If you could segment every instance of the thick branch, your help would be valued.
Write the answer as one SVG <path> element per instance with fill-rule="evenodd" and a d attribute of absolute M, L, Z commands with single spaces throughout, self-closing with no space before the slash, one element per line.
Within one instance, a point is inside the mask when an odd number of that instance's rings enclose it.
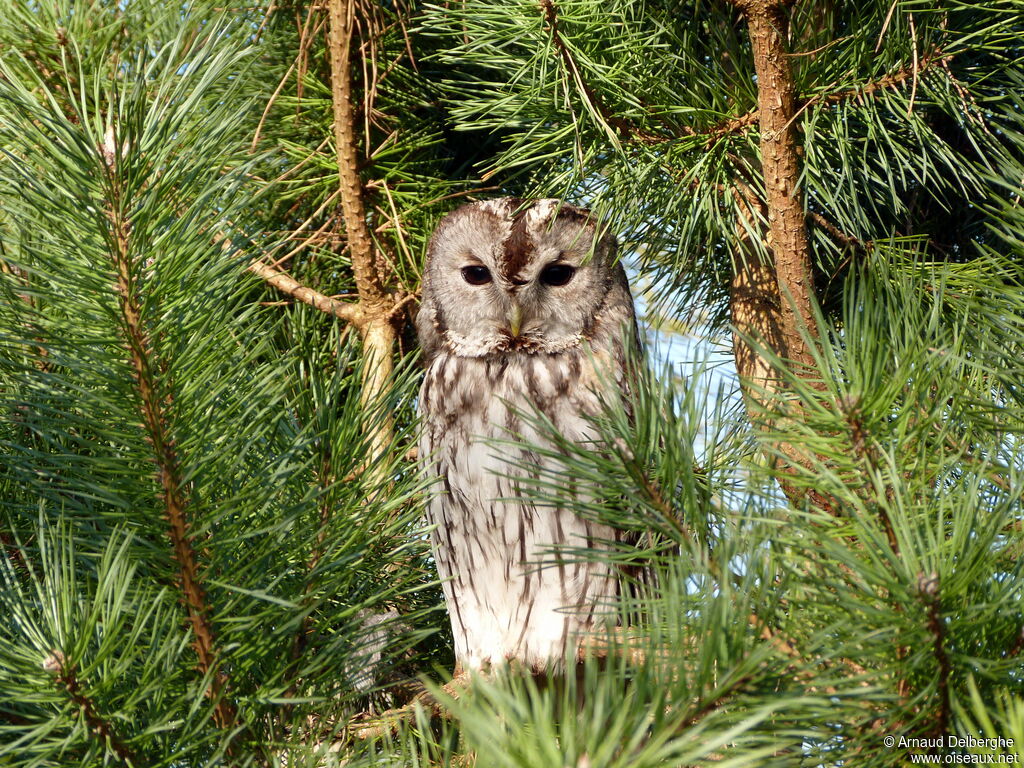
<path fill-rule="evenodd" d="M 795 86 L 784 44 L 788 22 L 784 3 L 767 0 L 735 0 L 747 20 L 757 79 L 761 134 L 760 149 L 765 198 L 761 200 L 747 184 L 737 182 L 738 233 L 730 304 L 735 331 L 734 356 L 753 421 L 777 433 L 784 433 L 786 423 L 799 416 L 799 406 L 780 397 L 781 377 L 762 352 L 764 348 L 799 368 L 813 368 L 814 359 L 807 341 L 816 330 L 813 308 L 814 285 L 807 230 L 807 216 L 800 191 Z M 774 449 L 781 488 L 794 505 L 808 498 L 816 507 L 833 511 L 834 504 L 817 492 L 791 480 L 815 465 L 816 458 L 802 447 L 775 438 Z M 765 239 L 770 258 L 764 261 L 752 238 L 760 238 L 766 223 Z"/>
<path fill-rule="evenodd" d="M 798 184 L 800 174 L 796 122 L 796 89 L 785 48 L 788 19 L 782 4 L 767 2 L 751 2 L 744 10 L 747 21 L 757 76 L 761 134 L 760 147 L 766 197 L 769 236 L 780 297 L 780 314 L 784 356 L 795 363 L 810 365 L 813 361 L 803 334 L 813 332 L 815 324 L 812 308 L 813 277 L 802 196 Z"/>
<path fill-rule="evenodd" d="M 776 390 L 777 372 L 753 344 L 758 343 L 774 350 L 783 349 L 785 344 L 781 326 L 780 299 L 774 270 L 761 260 L 758 249 L 751 239 L 761 230 L 761 222 L 767 218 L 766 206 L 747 185 L 742 185 L 736 193 L 736 200 L 740 215 L 736 228 L 736 249 L 733 266 L 733 277 L 730 289 L 730 309 L 733 332 L 734 357 L 738 373 L 752 394 L 767 394 Z"/>
<path fill-rule="evenodd" d="M 385 290 L 385 280 L 378 270 L 373 241 L 367 224 L 364 191 L 359 171 L 351 72 L 351 54 L 356 12 L 354 0 L 329 0 L 329 48 L 334 116 L 334 133 L 336 145 L 342 211 L 359 300 L 359 310 L 365 319 L 359 326 L 364 348 L 364 359 L 362 381 L 362 401 L 364 406 L 376 404 L 387 391 L 393 370 L 392 352 L 396 338 L 394 323 L 396 302 Z M 385 415 L 375 420 L 371 435 L 371 455 L 374 460 L 383 455 L 390 444 L 393 432 L 391 419 Z"/>
<path fill-rule="evenodd" d="M 766 348 L 785 358 L 786 340 L 783 327 L 782 300 L 778 286 L 777 271 L 763 260 L 751 238 L 757 237 L 767 216 L 767 207 L 748 186 L 739 183 L 735 192 L 739 216 L 736 229 L 736 247 L 733 257 L 733 276 L 730 288 L 730 310 L 733 329 L 733 355 L 752 421 L 763 428 L 772 428 L 776 432 L 783 432 L 786 421 L 798 415 L 790 404 L 788 416 L 782 417 L 785 410 L 780 388 L 780 374 L 763 353 Z M 788 479 L 813 466 L 813 457 L 805 450 L 789 442 L 778 441 L 773 445 L 778 456 L 773 463 L 780 474 L 778 481 L 787 498 L 796 503 L 806 496 L 819 509 L 834 512 L 834 503 L 817 491 L 804 488 Z"/>
<path fill-rule="evenodd" d="M 355 24 L 355 0 L 329 0 L 329 46 L 335 138 L 342 211 L 353 270 L 361 301 L 370 312 L 386 304 L 388 300 L 381 277 L 377 272 L 374 261 L 374 246 L 367 224 L 355 130 L 355 113 L 350 65 L 351 47 Z"/>
<path fill-rule="evenodd" d="M 775 416 L 781 409 L 779 373 L 763 354 L 765 348 L 785 357 L 786 341 L 783 328 L 782 303 L 775 269 L 763 261 L 752 238 L 757 236 L 767 215 L 767 207 L 748 186 L 739 183 L 735 194 L 740 216 L 736 228 L 736 248 L 733 258 L 733 277 L 730 288 L 730 310 L 733 329 L 733 351 L 735 363 L 751 414 L 751 420 L 764 427 L 775 425 L 777 431 L 781 424 Z M 776 461 L 776 467 L 780 472 L 779 482 L 787 497 L 795 501 L 807 494 L 820 509 L 831 509 L 832 505 L 816 491 L 805 491 L 786 478 L 809 466 L 811 457 L 790 443 L 779 442 L 774 446 L 779 454 L 787 457 L 789 465 Z"/>

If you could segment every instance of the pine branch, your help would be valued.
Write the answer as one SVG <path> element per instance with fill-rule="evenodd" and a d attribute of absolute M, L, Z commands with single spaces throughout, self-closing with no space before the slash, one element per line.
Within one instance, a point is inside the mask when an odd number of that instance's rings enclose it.
<path fill-rule="evenodd" d="M 770 364 L 750 342 L 758 341 L 773 349 L 783 349 L 784 343 L 781 327 L 779 291 L 774 272 L 769 264 L 762 262 L 760 254 L 752 239 L 758 237 L 762 224 L 767 218 L 766 205 L 747 184 L 737 183 L 734 195 L 739 215 L 736 225 L 736 238 L 737 250 L 733 258 L 733 276 L 730 287 L 730 310 L 733 329 L 733 348 L 737 371 L 752 392 L 771 391 L 778 376 Z"/>
<path fill-rule="evenodd" d="M 332 0 L 329 4 L 329 48 L 335 141 L 342 209 L 351 261 L 361 301 L 369 312 L 389 302 L 382 279 L 375 266 L 373 242 L 366 224 L 366 214 L 355 130 L 355 114 L 350 66 L 351 46 L 355 23 L 355 2 L 351 0 Z"/>
<path fill-rule="evenodd" d="M 736 250 L 733 256 L 733 275 L 730 285 L 730 312 L 733 329 L 733 356 L 744 394 L 756 408 L 750 408 L 752 421 L 766 429 L 781 421 L 776 411 L 783 405 L 779 397 L 780 374 L 762 351 L 761 345 L 783 359 L 787 357 L 787 341 L 784 333 L 782 307 L 777 270 L 763 260 L 752 239 L 758 237 L 768 216 L 768 206 L 746 183 L 736 181 L 734 192 L 738 213 L 736 228 Z M 820 509 L 835 511 L 835 504 L 814 489 L 803 489 L 786 478 L 810 466 L 812 462 L 806 451 L 786 441 L 776 441 L 775 448 L 779 456 L 787 458 L 788 464 L 777 457 L 772 461 L 781 475 L 778 480 L 787 498 L 798 501 L 806 496 Z M 787 419 L 795 418 L 797 413 L 787 413 Z"/>
<path fill-rule="evenodd" d="M 364 405 L 370 405 L 386 393 L 393 370 L 392 352 L 396 339 L 396 301 L 384 290 L 390 276 L 379 273 L 381 262 L 375 258 L 373 241 L 366 222 L 366 207 L 358 157 L 353 93 L 351 51 L 356 21 L 356 0 L 329 0 L 329 48 L 334 127 L 342 211 L 359 300 L 359 307 L 365 319 L 359 328 L 367 360 L 363 368 L 362 392 Z M 378 420 L 371 436 L 372 457 L 382 456 L 392 440 L 393 426 L 389 418 Z"/>
<path fill-rule="evenodd" d="M 801 110 L 821 104 L 838 104 L 853 99 L 858 99 L 875 94 L 882 91 L 894 88 L 909 80 L 919 77 L 935 66 L 947 67 L 949 62 L 954 59 L 954 54 L 944 54 L 940 48 L 935 47 L 915 63 L 896 72 L 887 74 L 876 81 L 872 81 L 864 85 L 830 93 L 813 96 L 805 100 L 801 106 Z"/>
<path fill-rule="evenodd" d="M 836 224 L 817 212 L 809 211 L 806 216 L 838 244 L 845 247 L 849 247 L 864 252 L 870 251 L 873 245 L 872 241 L 865 242 L 854 236 L 848 234 L 840 229 Z"/>
<path fill-rule="evenodd" d="M 954 54 L 943 54 L 940 48 L 935 47 L 916 63 L 863 85 L 837 91 L 824 93 L 794 100 L 798 107 L 795 111 L 794 117 L 807 110 L 820 105 L 834 105 L 855 99 L 859 100 L 896 87 L 907 81 L 921 76 L 934 66 L 948 67 L 948 63 L 954 58 Z M 761 125 L 761 110 L 758 108 L 724 121 L 706 130 L 686 129 L 686 135 L 706 138 L 709 144 L 718 139 Z M 659 141 L 671 140 L 658 136 Z"/>
<path fill-rule="evenodd" d="M 679 136 L 653 133 L 614 113 L 587 82 L 560 34 L 557 10 L 552 0 L 541 0 L 540 4 L 559 57 L 586 99 L 595 109 L 605 123 L 615 130 L 618 137 L 624 140 L 634 139 L 643 144 L 650 145 L 676 141 Z M 916 81 L 936 65 L 948 71 L 949 62 L 955 58 L 955 54 L 944 54 L 940 47 L 935 47 L 911 65 L 864 84 L 845 89 L 817 94 L 807 97 L 794 97 L 793 120 L 805 111 L 821 105 L 836 105 L 852 100 L 860 100 L 897 87 L 908 81 Z M 760 107 L 726 119 L 705 129 L 700 129 L 689 126 L 674 127 L 670 130 L 681 132 L 684 136 L 703 139 L 708 146 L 720 139 L 762 125 L 762 111 Z M 755 5 L 737 0 L 725 0 L 742 8 Z M 960 93 L 963 89 L 949 73 L 950 80 Z"/>
<path fill-rule="evenodd" d="M 345 322 L 351 323 L 359 329 L 366 321 L 362 307 L 358 304 L 339 301 L 301 284 L 285 273 L 259 261 L 254 261 L 248 265 L 247 269 L 262 278 L 270 285 L 283 293 L 326 313 L 332 315 Z"/>
<path fill-rule="evenodd" d="M 817 325 L 813 309 L 814 281 L 807 229 L 807 217 L 799 184 L 800 174 L 795 85 L 784 44 L 788 27 L 787 0 L 727 0 L 740 9 L 747 23 L 756 71 L 761 132 L 760 151 L 765 200 L 761 200 L 749 185 L 737 181 L 738 239 L 730 301 L 735 329 L 734 354 L 745 396 L 759 407 L 762 413 L 751 413 L 755 421 L 784 432 L 785 423 L 801 419 L 801 407 L 791 402 L 785 403 L 779 396 L 779 373 L 750 342 L 765 344 L 774 355 L 799 369 L 813 370 L 815 360 L 806 340 L 815 336 Z M 776 439 L 774 466 L 785 476 L 795 476 L 813 466 L 815 458 L 802 447 Z M 780 476 L 780 486 L 795 506 L 807 499 L 820 509 L 836 513 L 836 503 L 813 489 L 804 488 Z M 772 263 L 763 263 L 750 238 L 758 236 L 766 223 L 766 240 Z M 812 381 L 808 384 L 817 390 L 821 385 Z"/>
<path fill-rule="evenodd" d="M 861 405 L 857 399 L 846 398 L 839 403 L 842 416 L 850 431 L 852 453 L 869 468 L 873 471 L 878 465 L 878 458 L 875 451 L 868 443 L 868 435 L 862 422 Z M 885 534 L 890 547 L 896 556 L 900 557 L 900 548 L 891 517 L 881 499 L 870 499 L 877 508 L 879 522 Z M 886 496 L 891 496 L 893 492 L 891 487 L 886 487 Z"/>
<path fill-rule="evenodd" d="M 816 328 L 811 302 L 814 282 L 801 191 L 798 186 L 800 175 L 795 121 L 796 109 L 796 90 L 784 43 L 788 26 L 785 4 L 776 0 L 750 0 L 740 5 L 748 25 L 757 80 L 761 135 L 760 148 L 766 198 L 768 228 L 780 298 L 781 335 L 786 359 L 798 364 L 811 365 L 813 360 L 804 337 Z"/>
<path fill-rule="evenodd" d="M 123 330 L 132 365 L 140 415 L 151 447 L 160 485 L 160 494 L 175 560 L 178 564 L 183 596 L 194 637 L 193 644 L 197 654 L 199 671 L 204 677 L 213 673 L 211 695 L 214 700 L 214 718 L 220 727 L 229 728 L 237 718 L 234 706 L 226 696 L 227 678 L 216 666 L 215 641 L 199 567 L 189 531 L 188 502 L 182 493 L 182 470 L 175 448 L 167 411 L 171 396 L 161 392 L 153 372 L 154 350 L 143 323 L 132 267 L 129 222 L 124 218 L 121 185 L 116 172 L 116 137 L 111 128 L 104 150 L 108 182 L 113 197 L 105 213 L 111 229 L 110 256 L 117 276 L 116 285 Z"/>
<path fill-rule="evenodd" d="M 113 723 L 99 714 L 93 701 L 82 690 L 75 663 L 69 660 L 60 651 L 53 651 L 44 663 L 44 668 L 55 674 L 55 681 L 61 685 L 77 708 L 79 715 L 84 721 L 89 732 L 98 736 L 107 747 L 127 766 L 144 766 L 118 735 Z"/>
<path fill-rule="evenodd" d="M 686 135 L 704 137 L 709 145 L 719 138 L 735 133 L 739 133 L 747 128 L 758 125 L 760 118 L 759 110 L 755 109 L 749 111 L 743 115 L 729 119 L 705 131 L 698 131 L 691 128 L 686 131 Z"/>
<path fill-rule="evenodd" d="M 666 138 L 649 132 L 632 124 L 627 120 L 621 118 L 605 105 L 598 95 L 586 81 L 572 54 L 561 35 L 557 10 L 553 0 L 540 0 L 540 5 L 554 46 L 565 68 L 587 102 L 597 113 L 606 125 L 614 129 L 620 138 L 635 138 L 644 143 L 655 143 L 668 140 Z"/>
<path fill-rule="evenodd" d="M 661 491 L 648 476 L 647 471 L 634 459 L 629 459 L 626 463 L 639 481 L 650 502 L 672 526 L 683 540 L 693 546 L 698 546 L 699 542 L 693 530 L 682 520 L 678 517 L 665 499 Z M 713 560 L 708 552 L 708 561 L 717 571 L 717 564 Z"/>
<path fill-rule="evenodd" d="M 945 626 L 941 610 L 939 575 L 934 573 L 928 576 L 921 574 L 918 578 L 918 592 L 926 604 L 928 620 L 928 629 L 932 636 L 932 651 L 939 669 L 938 677 L 939 716 L 932 731 L 937 735 L 948 734 L 952 715 L 949 690 L 952 667 L 946 648 Z"/>
<path fill-rule="evenodd" d="M 653 133 L 614 113 L 587 82 L 560 34 L 556 7 L 551 0 L 541 0 L 540 5 L 543 10 L 554 45 L 565 67 L 570 73 L 586 99 L 596 110 L 605 123 L 615 129 L 618 136 L 623 139 L 635 139 L 644 144 L 657 144 L 675 141 L 678 136 Z M 888 74 L 879 79 L 857 87 L 795 100 L 799 107 L 796 111 L 796 115 L 808 108 L 821 104 L 837 104 L 853 98 L 861 98 L 898 85 L 909 79 L 919 76 L 936 64 L 946 65 L 953 55 L 939 56 L 941 50 L 935 49 L 916 64 L 894 73 Z M 686 136 L 705 139 L 708 145 L 723 137 L 759 126 L 761 119 L 761 109 L 753 109 L 741 115 L 729 118 L 704 130 L 686 126 L 672 128 Z"/>

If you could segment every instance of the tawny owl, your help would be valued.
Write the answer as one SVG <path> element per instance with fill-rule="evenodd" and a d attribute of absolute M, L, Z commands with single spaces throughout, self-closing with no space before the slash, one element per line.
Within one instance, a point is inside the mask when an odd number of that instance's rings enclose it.
<path fill-rule="evenodd" d="M 470 670 L 514 659 L 534 669 L 557 665 L 599 618 L 617 589 L 613 575 L 604 563 L 558 554 L 558 549 L 598 548 L 615 539 L 615 531 L 577 516 L 557 504 L 543 504 L 524 498 L 519 480 L 553 467 L 556 460 L 530 449 L 530 444 L 545 446 L 545 436 L 525 414 L 540 412 L 569 441 L 592 442 L 597 436 L 586 416 L 599 410 L 602 397 L 629 386 L 626 346 L 636 340 L 636 319 L 624 269 L 615 259 L 616 243 L 587 211 L 549 199 L 526 203 L 513 197 L 465 205 L 442 219 L 429 245 L 418 331 L 427 366 L 419 403 L 423 423 L 418 453 L 426 473 L 441 482 L 429 506 L 433 550 L 451 619 L 458 667 Z"/>

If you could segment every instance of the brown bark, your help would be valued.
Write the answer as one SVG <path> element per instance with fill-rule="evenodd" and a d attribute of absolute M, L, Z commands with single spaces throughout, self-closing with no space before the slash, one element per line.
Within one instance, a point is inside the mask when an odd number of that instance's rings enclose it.
<path fill-rule="evenodd" d="M 367 225 L 362 183 L 359 172 L 360 165 L 355 123 L 350 59 L 355 23 L 355 3 L 351 0 L 331 0 L 329 4 L 329 48 L 334 122 L 333 126 L 336 148 L 342 211 L 352 266 L 360 296 L 360 300 L 370 312 L 388 303 L 381 276 L 377 272 L 374 262 L 374 245 Z"/>
<path fill-rule="evenodd" d="M 783 398 L 780 375 L 760 350 L 764 349 L 797 368 L 814 366 L 808 339 L 813 339 L 816 327 L 813 311 L 813 272 L 807 233 L 807 217 L 798 183 L 800 172 L 796 89 L 785 46 L 788 24 L 786 3 L 775 0 L 734 0 L 747 21 L 757 80 L 761 162 L 765 195 L 762 201 L 747 184 L 737 183 L 737 206 L 740 214 L 730 304 L 734 329 L 734 358 L 753 423 L 778 433 L 785 430 L 784 422 L 800 416 L 798 405 Z M 774 446 L 776 468 L 785 476 L 794 476 L 812 465 L 814 459 L 804 449 L 777 439 Z M 806 498 L 821 509 L 833 509 L 829 499 L 780 477 L 780 486 L 793 504 L 799 504 Z M 764 232 L 767 248 L 762 248 L 751 239 Z M 766 261 L 762 256 L 765 250 L 771 255 Z"/>
<path fill-rule="evenodd" d="M 376 258 L 374 243 L 367 223 L 363 184 L 361 179 L 351 68 L 352 43 L 356 24 L 356 5 L 354 0 L 329 0 L 329 47 L 335 139 L 342 213 L 350 256 L 358 294 L 358 308 L 362 322 L 356 323 L 363 343 L 362 402 L 365 407 L 372 407 L 386 393 L 393 370 L 393 349 L 397 338 L 394 323 L 397 303 L 386 290 L 386 278 L 377 267 L 384 261 Z M 392 419 L 385 414 L 373 420 L 370 435 L 372 459 L 378 458 L 388 449 L 393 433 Z"/>
<path fill-rule="evenodd" d="M 766 198 L 769 240 L 773 257 L 780 299 L 779 310 L 785 357 L 795 363 L 811 364 L 812 360 L 802 332 L 812 332 L 815 326 L 811 305 L 813 279 L 802 196 L 798 186 L 799 168 L 796 117 L 796 90 L 784 43 L 788 27 L 787 11 L 780 2 L 749 2 L 744 8 L 758 81 L 758 97 L 761 133 L 760 148 Z"/>
<path fill-rule="evenodd" d="M 98 713 L 95 704 L 83 690 L 77 676 L 77 669 L 74 662 L 69 662 L 59 651 L 55 651 L 44 661 L 44 668 L 54 673 L 56 682 L 62 686 L 77 709 L 77 716 L 83 720 L 88 731 L 93 734 L 127 766 L 143 766 L 143 764 L 119 736 L 112 722 Z"/>
<path fill-rule="evenodd" d="M 760 352 L 756 345 L 761 344 L 772 350 L 781 350 L 785 348 L 780 309 L 780 300 L 775 270 L 771 265 L 763 262 L 758 249 L 750 240 L 760 230 L 760 222 L 766 219 L 766 206 L 745 186 L 736 196 L 741 218 L 736 227 L 737 239 L 733 262 L 733 277 L 730 288 L 730 309 L 733 328 L 733 344 L 735 363 L 744 383 L 745 391 L 761 400 L 769 393 L 776 391 L 778 375 L 774 368 Z"/>
<path fill-rule="evenodd" d="M 114 197 L 106 213 L 111 230 L 111 258 L 116 275 L 116 287 L 123 331 L 134 376 L 134 382 L 142 424 L 153 452 L 152 457 L 160 487 L 159 496 L 164 512 L 183 597 L 192 631 L 199 671 L 204 677 L 212 673 L 210 694 L 214 701 L 214 719 L 221 728 L 230 728 L 237 716 L 233 704 L 224 694 L 227 683 L 225 674 L 217 669 L 216 646 L 198 562 L 189 530 L 188 500 L 183 492 L 184 483 L 181 465 L 176 451 L 167 408 L 171 401 L 168 393 L 161 391 L 154 370 L 157 363 L 151 339 L 144 326 L 133 269 L 130 241 L 130 225 L 121 212 L 120 188 L 112 173 L 110 179 Z M 111 167 L 115 161 L 116 153 L 109 150 L 105 156 Z"/>
<path fill-rule="evenodd" d="M 785 403 L 779 373 L 763 352 L 770 351 L 784 359 L 787 348 L 777 270 L 763 259 L 760 249 L 753 241 L 767 217 L 767 206 L 745 185 L 739 184 L 736 196 L 740 217 L 736 230 L 736 248 L 733 260 L 733 277 L 730 288 L 730 309 L 733 328 L 733 346 L 734 358 L 751 420 L 757 426 L 777 432 L 784 431 L 786 421 L 799 416 L 799 411 L 790 403 Z M 786 496 L 794 503 L 799 503 L 806 494 L 817 507 L 828 511 L 833 505 L 823 496 L 812 490 L 805 490 L 786 479 L 811 465 L 811 458 L 807 452 L 788 442 L 778 441 L 775 445 L 775 468 L 780 472 L 779 483 Z"/>

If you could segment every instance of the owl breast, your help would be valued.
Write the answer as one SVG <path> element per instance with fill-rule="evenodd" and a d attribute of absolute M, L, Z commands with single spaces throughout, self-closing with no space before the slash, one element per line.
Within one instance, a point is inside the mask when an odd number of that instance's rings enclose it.
<path fill-rule="evenodd" d="M 587 417 L 600 407 L 601 378 L 593 370 L 593 355 L 580 347 L 556 355 L 519 353 L 464 358 L 443 350 L 431 360 L 421 389 L 420 408 L 424 418 L 419 450 L 426 472 L 440 482 L 429 506 L 433 550 L 451 616 L 457 660 L 462 668 L 476 668 L 515 659 L 535 669 L 558 664 L 608 608 L 617 588 L 606 565 L 579 557 L 579 550 L 600 548 L 616 536 L 612 529 L 576 516 L 557 501 L 530 500 L 523 486 L 532 481 L 555 482 L 560 462 L 542 452 L 552 444 L 526 415 L 542 414 L 563 438 L 579 444 L 597 439 Z M 568 487 L 562 493 L 580 495 L 584 491 Z"/>

